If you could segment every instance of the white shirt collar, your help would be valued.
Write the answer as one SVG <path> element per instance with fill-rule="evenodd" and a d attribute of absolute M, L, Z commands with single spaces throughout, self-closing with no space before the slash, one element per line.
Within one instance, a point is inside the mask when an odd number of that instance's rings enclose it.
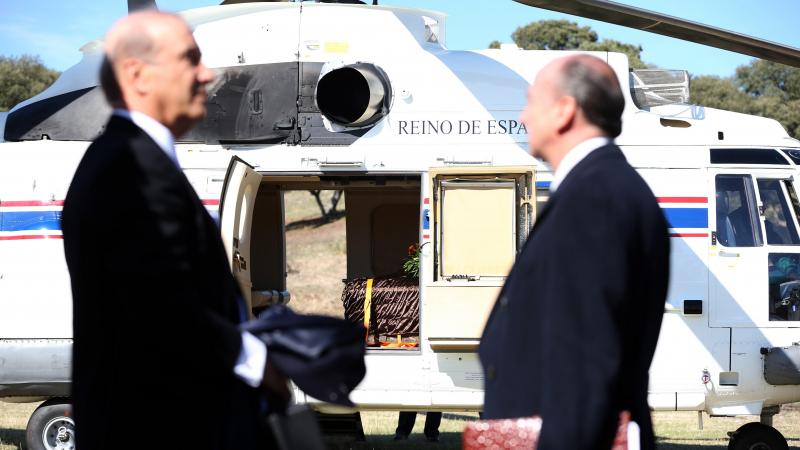
<path fill-rule="evenodd" d="M 175 163 L 176 165 L 180 166 L 177 157 L 174 146 L 174 138 L 169 129 L 159 122 L 147 115 L 141 112 L 128 110 L 119 108 L 115 108 L 112 114 L 126 119 L 132 122 L 144 131 Z"/>
<path fill-rule="evenodd" d="M 559 164 L 557 169 L 554 173 L 550 188 L 551 193 L 554 193 L 572 169 L 592 152 L 597 149 L 606 145 L 613 141 L 606 137 L 596 137 L 583 141 L 577 145 L 565 155 Z"/>

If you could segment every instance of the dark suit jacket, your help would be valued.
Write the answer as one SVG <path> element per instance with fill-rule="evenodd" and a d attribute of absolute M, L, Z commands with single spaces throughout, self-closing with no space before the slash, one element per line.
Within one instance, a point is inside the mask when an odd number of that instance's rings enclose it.
<path fill-rule="evenodd" d="M 74 338 L 72 393 L 77 436 L 81 450 L 134 448 L 251 449 L 259 438 L 259 398 L 256 391 L 235 377 L 233 369 L 240 350 L 238 288 L 230 272 L 218 229 L 181 171 L 145 132 L 126 119 L 112 116 L 104 133 L 89 147 L 76 172 L 64 204 L 62 222 L 66 258 L 72 281 Z"/>
<path fill-rule="evenodd" d="M 541 415 L 544 421 L 539 449 L 610 449 L 619 410 L 630 410 L 641 428 L 644 448 L 652 448 L 654 444 L 647 401 L 648 371 L 657 341 L 666 295 L 669 265 L 669 242 L 666 221 L 648 186 L 630 166 L 617 146 L 610 145 L 597 149 L 576 165 L 546 204 L 495 305 L 486 326 L 479 351 L 485 374 L 485 418 L 500 418 Z"/>

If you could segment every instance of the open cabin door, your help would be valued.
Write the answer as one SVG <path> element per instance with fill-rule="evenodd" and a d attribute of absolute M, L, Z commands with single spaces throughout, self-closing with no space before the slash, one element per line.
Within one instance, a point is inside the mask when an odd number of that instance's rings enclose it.
<path fill-rule="evenodd" d="M 225 178 L 219 210 L 221 235 L 233 274 L 238 282 L 248 310 L 252 311 L 251 253 L 253 212 L 262 177 L 250 165 L 234 155 L 230 162 Z"/>
<path fill-rule="evenodd" d="M 429 230 L 423 229 L 423 238 L 429 233 L 433 256 L 431 270 L 426 277 L 423 319 L 423 333 L 434 350 L 446 350 L 475 351 L 490 311 L 518 253 L 524 244 L 535 217 L 535 168 L 531 166 L 514 167 L 457 167 L 430 169 L 427 198 L 432 210 L 425 212 L 430 219 Z"/>

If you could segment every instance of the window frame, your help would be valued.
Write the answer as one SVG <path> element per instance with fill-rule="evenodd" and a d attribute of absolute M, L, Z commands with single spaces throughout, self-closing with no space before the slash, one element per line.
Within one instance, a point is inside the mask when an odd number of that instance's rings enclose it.
<path fill-rule="evenodd" d="M 452 282 L 456 281 L 475 282 L 483 279 L 488 283 L 501 282 L 507 278 L 508 270 L 501 275 L 497 274 L 469 273 L 465 274 L 445 272 L 443 227 L 443 204 L 442 199 L 445 186 L 453 182 L 475 183 L 496 182 L 512 183 L 513 197 L 511 224 L 514 230 L 509 230 L 509 237 L 512 241 L 513 256 L 508 268 L 509 272 L 524 245 L 535 221 L 536 214 L 535 189 L 535 169 L 526 167 L 500 167 L 487 168 L 437 168 L 430 171 L 432 203 L 432 234 L 434 251 L 432 281 L 437 282 L 443 281 Z"/>
<path fill-rule="evenodd" d="M 788 191 L 787 184 L 792 181 L 791 177 L 762 176 L 754 175 L 756 180 L 755 187 L 757 190 L 757 198 L 759 202 L 758 208 L 760 220 L 762 223 L 762 228 L 764 245 L 785 247 L 788 246 L 800 246 L 800 222 L 798 222 L 798 209 L 800 205 L 793 204 L 793 200 Z M 786 206 L 784 213 L 785 217 L 787 213 L 791 218 L 791 223 L 794 227 L 794 236 L 791 231 L 787 228 L 787 230 L 790 234 L 790 238 L 797 238 L 796 243 L 782 244 L 770 243 L 766 234 L 766 217 L 764 213 L 765 206 L 761 198 L 761 188 L 759 184 L 762 181 L 777 181 Z M 785 206 L 781 203 L 781 207 Z"/>
<path fill-rule="evenodd" d="M 753 245 L 743 246 L 739 245 L 735 246 L 731 246 L 724 244 L 718 240 L 719 245 L 726 248 L 751 248 L 764 247 L 766 240 L 764 234 L 764 227 L 762 223 L 763 217 L 760 213 L 761 207 L 759 192 L 756 191 L 757 187 L 753 180 L 753 174 L 747 173 L 719 173 L 714 176 L 714 181 L 715 203 L 717 202 L 716 196 L 719 191 L 717 183 L 720 178 L 735 178 L 743 180 L 744 190 L 744 200 L 747 205 L 748 216 L 751 226 L 751 231 L 753 238 Z M 714 217 L 715 229 L 718 221 L 716 203 L 715 206 Z M 716 230 L 718 236 L 720 230 Z"/>

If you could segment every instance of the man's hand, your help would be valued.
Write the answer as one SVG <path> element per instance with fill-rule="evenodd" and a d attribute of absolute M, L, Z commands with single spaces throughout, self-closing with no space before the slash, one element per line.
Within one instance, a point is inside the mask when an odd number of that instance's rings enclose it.
<path fill-rule="evenodd" d="M 284 412 L 290 402 L 292 395 L 288 385 L 288 379 L 270 362 L 268 357 L 261 386 L 266 396 L 271 412 Z"/>

